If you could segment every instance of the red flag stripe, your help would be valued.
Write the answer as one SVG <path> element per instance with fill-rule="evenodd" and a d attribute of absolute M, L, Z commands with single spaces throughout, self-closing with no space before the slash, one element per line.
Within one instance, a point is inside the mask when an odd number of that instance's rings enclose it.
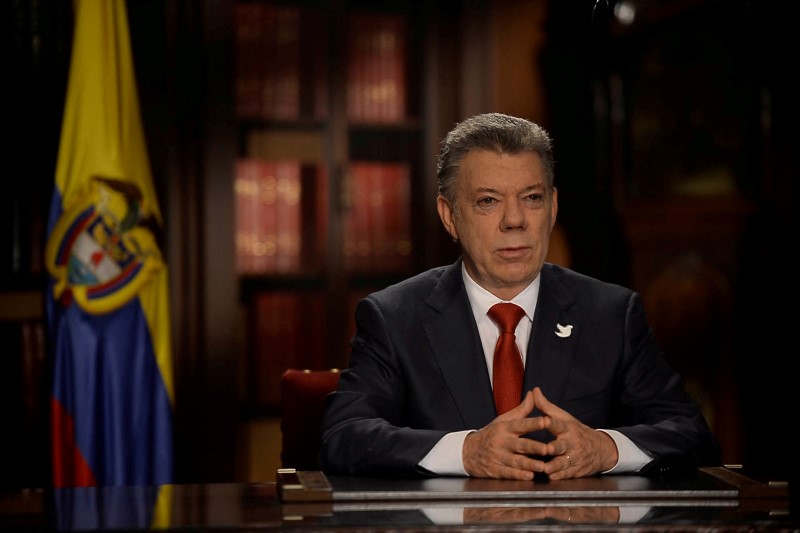
<path fill-rule="evenodd" d="M 97 483 L 93 472 L 76 444 L 74 434 L 74 420 L 57 399 L 51 397 L 51 417 L 53 473 L 53 482 L 55 487 L 95 486 Z"/>

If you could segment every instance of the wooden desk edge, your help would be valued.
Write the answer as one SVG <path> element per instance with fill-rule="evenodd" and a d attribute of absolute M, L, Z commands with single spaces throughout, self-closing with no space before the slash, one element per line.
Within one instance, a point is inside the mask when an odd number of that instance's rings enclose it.
<path fill-rule="evenodd" d="M 277 484 L 278 496 L 282 502 L 296 502 L 300 501 L 305 502 L 327 502 L 333 500 L 332 487 L 322 471 L 299 471 L 293 468 L 282 468 L 277 470 Z"/>
<path fill-rule="evenodd" d="M 320 471 L 301 471 L 290 469 L 279 469 L 277 473 L 277 492 L 281 502 L 329 502 L 334 500 L 333 490 L 325 474 Z M 788 483 L 780 482 L 765 483 L 752 479 L 733 469 L 726 467 L 700 467 L 699 471 L 724 483 L 736 491 L 739 500 L 748 500 L 762 498 L 788 498 Z"/>
<path fill-rule="evenodd" d="M 788 498 L 788 482 L 782 481 L 776 481 L 764 482 L 753 479 L 730 467 L 701 467 L 699 470 L 730 485 L 738 490 L 740 499 L 761 498 Z"/>

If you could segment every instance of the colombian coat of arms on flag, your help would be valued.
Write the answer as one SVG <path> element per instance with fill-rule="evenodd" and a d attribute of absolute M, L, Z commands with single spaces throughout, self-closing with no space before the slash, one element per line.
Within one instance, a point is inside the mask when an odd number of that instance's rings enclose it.
<path fill-rule="evenodd" d="M 53 482 L 55 487 L 167 484 L 173 482 L 173 393 L 167 269 L 158 238 L 163 219 L 156 198 L 141 120 L 124 0 L 76 0 L 74 38 L 45 254 L 50 281 L 46 298 L 48 335 L 53 372 L 51 411 Z"/>

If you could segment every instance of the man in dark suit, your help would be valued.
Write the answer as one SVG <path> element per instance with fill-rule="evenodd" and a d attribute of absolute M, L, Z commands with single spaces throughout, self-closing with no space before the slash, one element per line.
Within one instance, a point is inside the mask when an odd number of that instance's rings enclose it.
<path fill-rule="evenodd" d="M 439 156 L 437 209 L 446 230 L 461 245 L 461 257 L 452 265 L 435 268 L 361 299 L 356 309 L 357 329 L 348 366 L 342 373 L 337 391 L 330 395 L 322 426 L 321 466 L 326 473 L 362 475 L 454 475 L 531 480 L 537 472 L 556 480 L 604 473 L 663 472 L 670 466 L 719 464 L 720 447 L 696 405 L 686 393 L 679 375 L 667 364 L 655 342 L 638 293 L 544 262 L 558 209 L 551 141 L 547 132 L 531 121 L 491 112 L 462 121 L 444 138 Z M 515 407 L 500 415 L 493 396 L 495 344 L 500 334 L 488 311 L 497 302 L 513 302 L 525 311 L 514 332 L 524 366 L 523 391 L 515 395 Z"/>

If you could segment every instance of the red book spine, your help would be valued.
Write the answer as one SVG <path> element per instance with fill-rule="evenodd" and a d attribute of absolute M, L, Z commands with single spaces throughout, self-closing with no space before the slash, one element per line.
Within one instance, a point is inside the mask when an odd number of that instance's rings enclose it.
<path fill-rule="evenodd" d="M 236 162 L 235 182 L 236 238 L 236 266 L 238 273 L 249 274 L 255 272 L 255 247 L 259 235 L 258 222 L 258 193 L 260 169 L 259 161 L 248 159 L 241 159 Z"/>
<path fill-rule="evenodd" d="M 324 265 L 326 261 L 328 237 L 328 202 L 329 192 L 327 167 L 321 163 L 315 166 L 315 189 L 316 193 L 313 202 L 314 209 L 316 213 L 316 220 L 313 246 L 315 265 L 312 266 Z"/>
<path fill-rule="evenodd" d="M 259 166 L 257 230 L 254 271 L 258 273 L 270 273 L 276 271 L 277 239 L 277 221 L 276 217 L 277 195 L 277 182 L 274 163 L 267 161 L 260 161 Z"/>
<path fill-rule="evenodd" d="M 273 407 L 280 404 L 280 377 L 287 368 L 312 369 L 322 369 L 327 367 L 326 355 L 327 347 L 324 294 L 311 292 L 276 291 L 258 294 L 255 298 L 253 310 L 254 314 L 255 332 L 253 340 L 253 359 L 251 387 L 251 395 L 261 407 Z"/>

